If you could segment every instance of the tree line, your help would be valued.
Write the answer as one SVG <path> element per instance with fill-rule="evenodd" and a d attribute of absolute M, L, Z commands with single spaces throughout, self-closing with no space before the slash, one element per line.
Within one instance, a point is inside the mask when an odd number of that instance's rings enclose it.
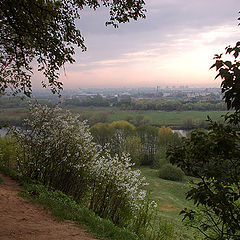
<path fill-rule="evenodd" d="M 75 97 L 76 98 L 66 99 L 64 102 L 65 105 L 81 106 L 86 107 L 94 106 L 95 107 L 118 107 L 124 110 L 145 110 L 168 111 L 188 111 L 192 110 L 201 111 L 209 111 L 213 110 L 220 111 L 227 110 L 226 104 L 222 100 L 202 101 L 194 101 L 172 100 L 157 100 L 151 99 L 153 100 L 146 99 L 136 100 L 132 100 L 130 96 L 126 97 L 122 99 L 114 98 L 106 98 L 98 94 L 94 96 L 89 96 L 83 99 Z"/>
<path fill-rule="evenodd" d="M 167 145 L 175 145 L 180 142 L 180 138 L 178 134 L 173 132 L 171 128 L 163 126 L 159 128 L 154 126 L 148 125 L 141 125 L 136 127 L 130 123 L 126 121 L 122 120 L 123 121 L 115 121 L 111 123 L 98 123 L 92 126 L 90 130 L 94 138 L 95 142 L 102 146 L 109 145 L 111 155 L 119 154 L 117 155 L 121 156 L 124 152 L 128 152 L 130 155 L 132 160 L 136 166 L 145 165 L 159 167 L 159 161 L 166 158 L 165 156 Z"/>

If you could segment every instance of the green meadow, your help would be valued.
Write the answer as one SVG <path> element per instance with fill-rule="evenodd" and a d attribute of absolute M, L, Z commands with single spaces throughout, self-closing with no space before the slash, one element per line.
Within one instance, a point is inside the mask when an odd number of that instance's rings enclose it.
<path fill-rule="evenodd" d="M 14 125 L 21 125 L 22 120 L 27 117 L 27 109 L 25 108 L 2 108 L 4 109 L 0 109 L 0 125 L 1 123 L 3 124 L 8 123 Z"/>
<path fill-rule="evenodd" d="M 138 115 L 142 115 L 151 119 L 153 125 L 157 125 L 174 126 L 178 126 L 182 125 L 183 121 L 190 118 L 194 121 L 205 121 L 208 115 L 212 120 L 218 120 L 223 115 L 224 115 L 229 111 L 173 111 L 169 112 L 163 111 L 139 111 L 123 110 L 116 108 L 110 108 L 82 107 L 72 107 L 68 109 L 74 113 L 97 114 L 104 113 L 108 115 L 109 121 L 117 121 L 126 119 L 130 115 L 134 117 Z"/>
<path fill-rule="evenodd" d="M 187 228 L 182 221 L 182 216 L 178 213 L 182 210 L 187 207 L 193 207 L 193 202 L 186 200 L 186 196 L 185 193 L 189 190 L 189 185 L 188 181 L 191 178 L 186 177 L 185 182 L 180 182 L 165 180 L 158 177 L 158 170 L 152 169 L 148 167 L 141 167 L 140 169 L 145 177 L 149 184 L 146 188 L 150 194 L 150 199 L 154 200 L 154 201 L 158 202 L 158 210 L 159 218 L 166 219 L 173 223 L 176 233 L 176 239 L 201 239 L 201 236 L 199 232 L 191 228 Z M 198 179 L 193 179 L 196 181 Z"/>
<path fill-rule="evenodd" d="M 208 115 L 212 120 L 218 120 L 223 115 L 227 113 L 227 111 L 184 111 L 180 112 L 176 111 L 169 112 L 151 111 L 127 111 L 116 108 L 104 107 L 106 108 L 96 107 L 71 107 L 69 108 L 65 108 L 76 114 L 91 115 L 106 114 L 109 122 L 121 120 L 124 120 L 131 115 L 131 116 L 135 117 L 138 115 L 142 115 L 146 118 L 150 119 L 153 125 L 162 126 L 162 125 L 169 126 L 182 126 L 183 122 L 187 119 L 191 119 L 195 122 L 205 121 Z M 0 123 L 12 122 L 13 124 L 18 123 L 27 116 L 27 108 L 5 108 L 0 110 Z"/>
<path fill-rule="evenodd" d="M 227 111 L 190 111 L 176 112 L 178 111 L 170 112 L 146 111 L 141 112 L 131 111 L 122 111 L 118 110 L 110 114 L 109 118 L 113 121 L 115 121 L 119 119 L 124 119 L 126 116 L 131 115 L 136 116 L 134 115 L 141 114 L 145 116 L 145 117 L 149 117 L 152 121 L 153 124 L 160 125 L 164 125 L 168 126 L 173 125 L 181 125 L 185 119 L 192 118 L 190 119 L 203 121 L 207 119 L 207 116 L 215 120 L 219 119 L 222 115 L 226 114 Z"/>

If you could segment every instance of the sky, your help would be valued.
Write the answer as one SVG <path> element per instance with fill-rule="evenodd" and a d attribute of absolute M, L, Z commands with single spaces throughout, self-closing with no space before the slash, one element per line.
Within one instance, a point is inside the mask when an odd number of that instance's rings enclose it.
<path fill-rule="evenodd" d="M 219 87 L 221 80 L 214 80 L 216 74 L 216 70 L 209 70 L 210 66 L 214 63 L 214 54 L 218 54 L 224 52 L 225 47 L 236 43 L 239 39 L 239 30 L 238 21 L 240 6 L 240 0 L 145 0 L 146 15 L 146 19 L 141 19 L 120 25 L 117 29 L 110 26 L 105 27 L 105 23 L 108 19 L 108 12 L 106 8 L 100 8 L 96 11 L 89 9 L 84 9 L 81 13 L 81 18 L 78 25 L 85 40 L 87 51 L 83 52 L 78 48 L 74 57 L 77 62 L 65 66 L 65 74 L 61 74 L 60 80 L 64 83 L 64 88 L 83 88 L 138 87 L 166 87 L 187 85 L 190 87 Z"/>

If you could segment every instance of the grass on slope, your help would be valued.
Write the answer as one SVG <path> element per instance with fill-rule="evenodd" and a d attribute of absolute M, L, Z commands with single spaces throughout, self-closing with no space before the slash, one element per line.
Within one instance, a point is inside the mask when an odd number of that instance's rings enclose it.
<path fill-rule="evenodd" d="M 187 181 L 183 182 L 178 182 L 161 179 L 157 176 L 158 170 L 152 169 L 148 167 L 141 167 L 140 169 L 145 177 L 148 183 L 147 189 L 150 193 L 150 198 L 158 202 L 159 204 L 159 215 L 165 219 L 169 220 L 175 225 L 176 229 L 177 238 L 178 240 L 183 239 L 181 240 L 190 239 L 201 239 L 201 235 L 196 230 L 187 228 L 182 222 L 182 216 L 179 215 L 180 211 L 187 207 L 193 207 L 193 203 L 187 200 L 185 194 L 190 188 Z"/>
<path fill-rule="evenodd" d="M 60 191 L 48 188 L 42 185 L 33 183 L 30 178 L 24 178 L 19 176 L 17 172 L 4 166 L 0 166 L 0 172 L 14 179 L 19 181 L 25 190 L 25 192 L 21 192 L 20 196 L 29 198 L 33 202 L 39 204 L 49 211 L 61 221 L 65 220 L 69 220 L 74 221 L 78 224 L 85 228 L 92 233 L 97 237 L 101 239 L 118 240 L 140 240 L 134 233 L 127 229 L 118 227 L 116 226 L 109 220 L 101 218 L 94 213 L 94 212 L 83 206 L 81 206 L 74 201 L 72 197 L 68 196 Z"/>

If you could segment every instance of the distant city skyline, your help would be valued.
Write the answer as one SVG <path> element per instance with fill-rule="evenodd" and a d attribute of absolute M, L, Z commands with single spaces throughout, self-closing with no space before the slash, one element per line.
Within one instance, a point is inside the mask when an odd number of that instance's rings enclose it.
<path fill-rule="evenodd" d="M 213 56 L 223 52 L 226 46 L 232 45 L 239 40 L 239 29 L 237 19 L 239 16 L 240 4 L 240 0 L 201 0 L 146 0 L 147 18 L 140 21 L 121 24 L 117 30 L 110 26 L 106 27 L 104 23 L 108 20 L 107 9 L 101 8 L 95 11 L 88 9 L 82 11 L 82 16 L 78 24 L 81 31 L 85 39 L 85 43 L 88 50 L 82 53 L 80 49 L 76 50 L 75 63 L 70 65 L 65 65 L 65 71 L 62 71 L 60 79 L 64 84 L 64 89 L 87 87 L 140 87 L 173 86 L 187 85 L 190 87 L 219 87 L 221 80 L 214 80 L 216 73 L 214 70 L 209 70 L 210 66 L 214 63 Z M 34 87 L 40 87 L 39 81 L 40 74 L 36 73 L 34 79 Z"/>

